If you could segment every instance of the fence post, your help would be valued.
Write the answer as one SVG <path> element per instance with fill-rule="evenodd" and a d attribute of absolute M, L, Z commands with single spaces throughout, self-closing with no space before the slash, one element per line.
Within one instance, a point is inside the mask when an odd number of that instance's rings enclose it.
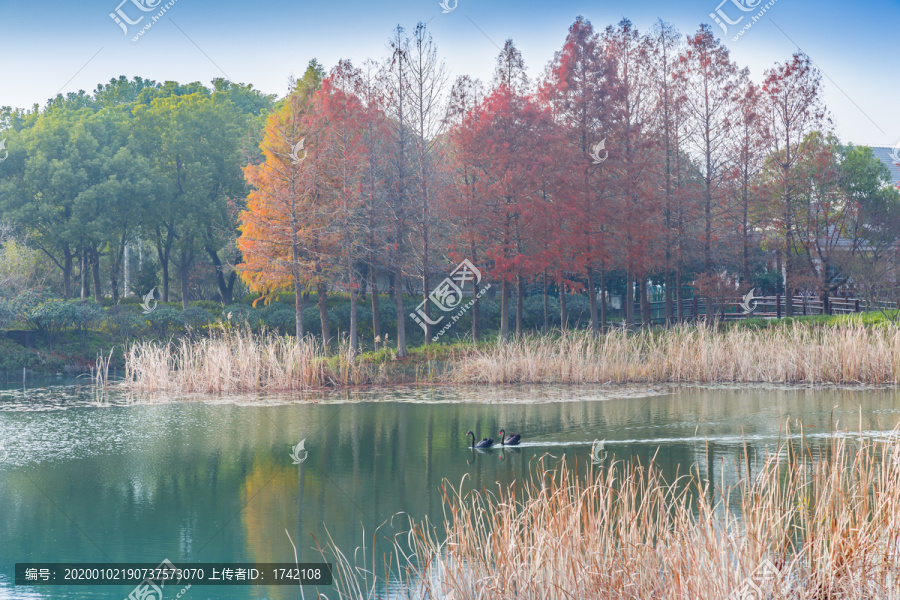
<path fill-rule="evenodd" d="M 693 317 L 694 321 L 698 320 L 699 313 L 698 306 L 698 298 L 695 294 L 693 297 Z"/>
<path fill-rule="evenodd" d="M 854 311 L 858 313 L 858 312 L 862 312 L 860 310 L 860 302 L 859 298 L 856 298 L 854 304 Z"/>
<path fill-rule="evenodd" d="M 781 298 L 780 294 L 776 294 L 776 318 L 780 319 L 781 317 Z"/>

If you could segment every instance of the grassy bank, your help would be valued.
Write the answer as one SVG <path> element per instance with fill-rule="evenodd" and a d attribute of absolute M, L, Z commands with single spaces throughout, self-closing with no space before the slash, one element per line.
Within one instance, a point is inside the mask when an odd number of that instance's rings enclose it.
<path fill-rule="evenodd" d="M 803 440 L 783 441 L 779 450 L 751 469 L 748 457 L 733 466 L 743 476 L 733 488 L 712 491 L 698 474 L 685 475 L 678 483 L 665 481 L 656 465 L 609 463 L 577 474 L 563 463 L 546 468 L 542 461 L 532 472 L 530 480 L 498 491 L 478 490 L 466 494 L 445 487 L 443 524 L 412 521 L 410 534 L 403 539 L 411 545 L 412 554 L 397 547 L 393 562 L 359 566 L 332 546 L 325 554 L 336 563 L 336 590 L 341 598 L 386 598 L 383 585 L 372 584 L 371 573 L 385 573 L 402 582 L 398 597 L 419 598 L 619 599 L 724 600 L 728 598 L 818 599 L 833 598 L 893 598 L 900 584 L 900 465 L 897 437 L 890 441 L 834 439 L 821 458 L 812 456 Z"/>
<path fill-rule="evenodd" d="M 314 389 L 331 386 L 433 382 L 489 384 L 524 383 L 636 383 L 691 382 L 854 384 L 900 384 L 900 325 L 887 321 L 867 323 L 860 318 L 794 322 L 772 324 L 741 323 L 720 327 L 705 325 L 631 331 L 618 329 L 595 338 L 584 331 L 525 336 L 512 341 L 461 342 L 414 348 L 402 359 L 389 347 L 352 356 L 346 344 L 328 350 L 312 337 L 297 343 L 292 336 L 258 335 L 247 330 L 225 329 L 200 338 L 185 338 L 167 343 L 147 340 L 125 346 L 126 385 L 139 392 L 205 393 L 274 392 Z"/>
<path fill-rule="evenodd" d="M 445 368 L 463 355 L 474 350 L 477 346 L 470 344 L 444 344 L 412 349 L 407 357 L 399 358 L 394 350 L 385 348 L 354 357 L 345 343 L 328 350 L 317 339 L 309 337 L 299 342 L 291 336 L 259 335 L 245 329 L 214 332 L 208 337 L 193 340 L 184 338 L 166 343 L 143 341 L 125 346 L 125 386 L 140 393 L 201 393 L 205 394 L 300 391 L 338 386 L 432 382 L 446 379 Z"/>
<path fill-rule="evenodd" d="M 877 384 L 900 384 L 900 326 L 889 322 L 867 325 L 859 320 L 844 320 L 822 323 L 798 321 L 760 328 L 751 325 L 720 328 L 703 325 L 633 332 L 617 330 L 596 338 L 582 331 L 554 337 L 526 337 L 507 343 L 496 343 L 486 348 L 476 348 L 455 363 L 450 375 L 453 381 L 463 383 L 572 383 L 691 382 Z"/>

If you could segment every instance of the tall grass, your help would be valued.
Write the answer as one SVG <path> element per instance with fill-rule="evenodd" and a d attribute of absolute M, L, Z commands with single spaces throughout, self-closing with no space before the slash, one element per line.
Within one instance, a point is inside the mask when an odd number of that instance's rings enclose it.
<path fill-rule="evenodd" d="M 633 332 L 619 329 L 596 337 L 584 332 L 569 332 L 556 337 L 529 336 L 480 348 L 458 359 L 452 370 L 452 379 L 458 383 L 723 382 L 833 383 L 900 384 L 900 325 L 888 323 L 868 327 L 858 322 L 840 322 L 826 325 L 798 323 L 763 329 L 731 327 L 723 330 L 709 325 L 681 326 L 665 330 L 644 330 Z"/>
<path fill-rule="evenodd" d="M 194 340 L 185 338 L 167 343 L 144 341 L 130 345 L 125 351 L 125 382 L 132 390 L 144 393 L 196 393 L 215 394 L 245 392 L 274 392 L 306 390 L 337 384 L 357 384 L 367 380 L 367 376 L 353 358 L 346 344 L 341 344 L 336 356 L 329 357 L 323 345 L 310 337 L 299 341 L 290 337 L 270 335 L 256 335 L 246 330 L 227 330 L 213 333 L 210 337 Z"/>
<path fill-rule="evenodd" d="M 439 352 L 441 346 L 427 347 L 423 352 L 413 349 L 408 360 L 398 361 L 390 348 L 356 358 L 345 341 L 332 351 L 311 337 L 298 341 L 291 337 L 252 333 L 245 330 L 222 330 L 204 339 L 183 339 L 166 343 L 144 341 L 130 345 L 125 351 L 126 385 L 139 392 L 232 393 L 237 392 L 280 392 L 344 385 L 446 381 L 456 383 L 578 383 L 737 382 L 865 384 L 900 384 L 900 324 L 887 322 L 868 326 L 857 320 L 818 324 L 795 322 L 767 328 L 733 327 L 723 329 L 707 325 L 684 325 L 670 329 L 630 331 L 618 329 L 594 338 L 589 332 L 567 332 L 553 336 L 525 336 L 509 342 L 460 344 Z"/>
<path fill-rule="evenodd" d="M 873 598 L 884 600 L 900 598 L 900 461 L 900 445 L 896 436 L 889 441 L 835 439 L 820 458 L 783 447 L 764 458 L 753 476 L 736 464 L 743 477 L 735 487 L 712 493 L 704 479 L 693 473 L 676 482 L 665 481 L 654 463 L 603 466 L 578 475 L 564 463 L 532 471 L 530 481 L 492 492 L 482 489 L 463 494 L 458 488 L 445 487 L 443 524 L 440 529 L 427 522 L 413 522 L 409 533 L 387 564 L 395 565 L 391 597 L 423 599 L 604 599 L 724 600 L 730 598 L 808 599 Z M 373 586 L 364 589 L 358 582 L 362 573 L 366 580 L 382 563 L 361 569 L 332 547 L 339 598 L 385 598 L 388 594 Z"/>

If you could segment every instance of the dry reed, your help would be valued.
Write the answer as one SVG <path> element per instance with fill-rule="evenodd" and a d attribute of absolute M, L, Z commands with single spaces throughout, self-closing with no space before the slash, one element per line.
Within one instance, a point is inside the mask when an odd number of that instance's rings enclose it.
<path fill-rule="evenodd" d="M 150 341 L 137 342 L 127 347 L 125 354 L 125 384 L 132 390 L 143 393 L 192 393 L 215 394 L 247 392 L 276 392 L 308 390 L 336 384 L 359 384 L 368 378 L 361 367 L 357 365 L 345 344 L 341 344 L 337 357 L 330 361 L 322 344 L 311 338 L 300 340 L 285 336 L 257 335 L 245 330 L 228 330 L 213 333 L 209 338 L 194 340 L 184 338 L 164 344 Z"/>
<path fill-rule="evenodd" d="M 585 332 L 567 332 L 556 338 L 544 336 L 526 336 L 510 342 L 500 342 L 460 358 L 453 367 L 451 377 L 457 383 L 573 383 L 738 382 L 864 384 L 900 384 L 900 326 L 891 322 L 869 328 L 859 323 L 840 323 L 822 326 L 794 323 L 789 325 L 764 329 L 729 328 L 722 331 L 712 325 L 680 326 L 666 330 L 644 330 L 633 332 L 620 329 L 595 337 Z"/>
<path fill-rule="evenodd" d="M 594 469 L 579 477 L 562 461 L 550 471 L 541 464 L 521 490 L 513 486 L 494 493 L 480 489 L 466 494 L 445 486 L 445 517 L 441 531 L 427 522 L 415 523 L 386 564 L 400 565 L 386 594 L 351 581 L 363 572 L 369 577 L 376 567 L 360 570 L 332 547 L 336 568 L 336 591 L 340 598 L 488 599 L 496 597 L 543 600 L 569 599 L 590 600 L 724 600 L 730 598 L 804 599 L 875 598 L 882 600 L 900 599 L 900 461 L 900 444 L 896 435 L 889 441 L 834 439 L 820 459 L 785 449 L 764 458 L 754 476 L 745 475 L 735 487 L 710 493 L 707 483 L 694 473 L 674 483 L 664 481 L 656 464 L 615 464 Z"/>

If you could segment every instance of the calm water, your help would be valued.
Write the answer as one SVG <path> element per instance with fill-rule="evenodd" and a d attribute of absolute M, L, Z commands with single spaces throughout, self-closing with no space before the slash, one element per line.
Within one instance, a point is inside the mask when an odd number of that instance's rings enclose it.
<path fill-rule="evenodd" d="M 322 560 L 315 546 L 332 538 L 346 554 L 371 541 L 373 530 L 399 512 L 441 520 L 440 488 L 444 478 L 457 485 L 467 473 L 467 486 L 494 488 L 527 475 L 530 463 L 546 453 L 582 464 L 590 461 L 592 441 L 604 438 L 607 451 L 617 458 L 656 458 L 671 478 L 694 465 L 721 486 L 734 482 L 732 464 L 742 456 L 744 440 L 756 454 L 775 447 L 781 423 L 788 417 L 802 421 L 813 445 L 827 436 L 832 408 L 840 430 L 858 431 L 887 432 L 900 420 L 900 392 L 894 390 L 775 388 L 629 388 L 548 386 L 492 389 L 423 388 L 327 395 L 311 400 L 232 398 L 131 402 L 114 397 L 98 404 L 87 388 L 65 387 L 0 391 L 0 598 L 124 599 L 132 587 L 15 587 L 12 582 L 15 562 L 175 562 L 292 562 L 294 555 L 285 528 L 298 546 L 300 562 Z M 285 587 L 192 587 L 184 600 L 299 598 L 299 591 Z M 523 445 L 514 450 L 474 453 L 467 448 L 465 430 L 496 438 L 500 427 L 523 434 Z M 301 465 L 293 464 L 291 449 L 303 439 L 307 455 Z M 404 528 L 395 518 L 395 529 L 383 528 L 378 539 Z"/>

